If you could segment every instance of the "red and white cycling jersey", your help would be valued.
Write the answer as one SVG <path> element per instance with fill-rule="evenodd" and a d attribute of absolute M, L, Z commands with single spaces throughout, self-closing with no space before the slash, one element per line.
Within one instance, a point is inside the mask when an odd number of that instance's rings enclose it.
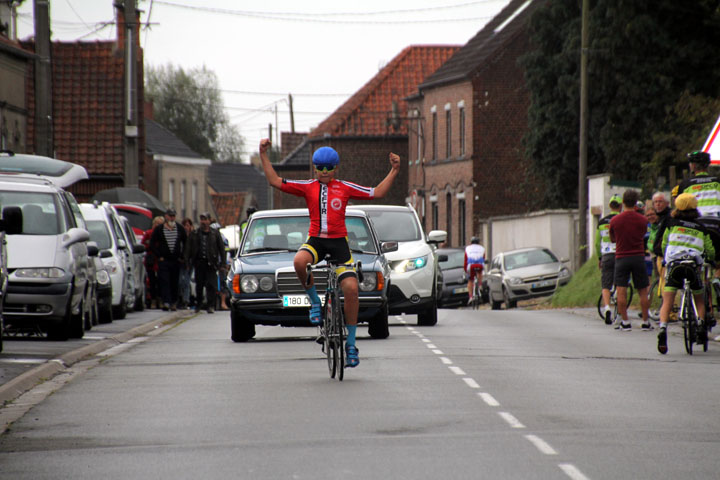
<path fill-rule="evenodd" d="M 339 180 L 333 180 L 326 185 L 316 180 L 300 180 L 282 179 L 281 191 L 305 198 L 309 210 L 310 220 L 309 236 L 325 238 L 339 238 L 347 236 L 345 221 L 345 211 L 349 199 L 374 199 L 374 188 L 361 186 L 350 182 Z"/>

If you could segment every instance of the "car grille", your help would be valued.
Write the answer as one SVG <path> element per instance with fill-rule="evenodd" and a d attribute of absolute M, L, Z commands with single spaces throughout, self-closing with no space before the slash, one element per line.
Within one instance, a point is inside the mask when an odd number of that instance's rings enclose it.
<path fill-rule="evenodd" d="M 289 272 L 278 272 L 276 277 L 277 283 L 277 290 L 279 295 L 301 294 L 305 293 L 305 290 L 300 283 L 294 270 Z M 327 287 L 327 272 L 323 270 L 313 272 L 316 289 L 321 296 L 323 291 L 324 292 Z"/>

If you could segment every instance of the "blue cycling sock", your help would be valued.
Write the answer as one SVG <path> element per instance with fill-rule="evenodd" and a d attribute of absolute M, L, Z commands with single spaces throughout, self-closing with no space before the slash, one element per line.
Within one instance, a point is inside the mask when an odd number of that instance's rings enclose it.
<path fill-rule="evenodd" d="M 317 305 L 321 304 L 321 301 L 317 293 L 315 285 L 314 285 L 309 288 L 305 290 L 308 295 L 312 304 Z"/>
<path fill-rule="evenodd" d="M 347 331 L 347 335 L 346 344 L 349 345 L 355 345 L 356 337 L 356 332 L 357 326 L 355 325 L 346 325 Z"/>

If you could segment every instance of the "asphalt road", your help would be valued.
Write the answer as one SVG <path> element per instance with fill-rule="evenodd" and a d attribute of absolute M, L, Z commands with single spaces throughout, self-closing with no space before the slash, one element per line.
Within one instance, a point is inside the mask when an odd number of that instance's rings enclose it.
<path fill-rule="evenodd" d="M 359 342 L 361 365 L 346 372 L 344 382 L 330 379 L 312 328 L 259 327 L 257 340 L 241 345 L 229 341 L 229 314 L 201 315 L 138 338 L 77 364 L 33 396 L 33 390 L 0 411 L 22 402 L 31 405 L 0 437 L 1 477 L 17 479 L 73 478 L 250 478 L 254 479 L 403 478 L 601 479 L 716 478 L 720 467 L 716 447 L 720 439 L 720 419 L 718 415 L 720 349 L 713 343 L 709 352 L 688 356 L 675 329 L 667 356 L 656 353 L 654 332 L 618 332 L 587 312 L 443 310 L 437 327 L 415 327 L 414 316 L 395 318 L 388 340 L 371 340 L 361 328 Z"/>

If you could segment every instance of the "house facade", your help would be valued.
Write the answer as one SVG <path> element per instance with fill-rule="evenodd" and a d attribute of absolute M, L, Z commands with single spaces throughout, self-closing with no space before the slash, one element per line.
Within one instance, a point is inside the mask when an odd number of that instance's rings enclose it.
<path fill-rule="evenodd" d="M 524 73 L 518 65 L 518 59 L 530 49 L 527 28 L 528 19 L 543 2 L 538 0 L 514 0 L 436 71 L 422 82 L 415 93 L 407 98 L 411 126 L 408 144 L 409 158 L 408 197 L 423 220 L 426 230 L 440 229 L 448 231 L 446 246 L 465 246 L 473 235 L 480 235 L 483 221 L 489 217 L 527 213 L 533 209 L 532 181 L 527 176 L 521 140 L 526 129 L 529 98 L 524 82 Z"/>
<path fill-rule="evenodd" d="M 28 147 L 27 124 L 30 112 L 27 105 L 26 78 L 35 56 L 33 52 L 24 49 L 14 37 L 9 28 L 0 28 L 0 149 L 5 149 L 20 153 L 26 153 Z M 10 10 L 6 5 L 0 4 L 0 26 L 9 25 Z"/>

